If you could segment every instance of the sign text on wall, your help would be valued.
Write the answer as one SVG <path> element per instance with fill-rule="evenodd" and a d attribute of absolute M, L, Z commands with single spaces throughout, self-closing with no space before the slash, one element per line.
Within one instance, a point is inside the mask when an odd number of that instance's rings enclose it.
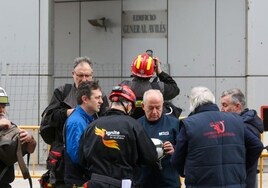
<path fill-rule="evenodd" d="M 123 17 L 122 22 L 123 20 L 122 29 L 122 34 L 124 38 L 139 38 L 144 37 L 148 38 L 152 37 L 153 38 L 162 38 L 167 36 L 167 11 L 165 10 L 158 10 L 154 11 L 124 11 L 122 15 Z"/>

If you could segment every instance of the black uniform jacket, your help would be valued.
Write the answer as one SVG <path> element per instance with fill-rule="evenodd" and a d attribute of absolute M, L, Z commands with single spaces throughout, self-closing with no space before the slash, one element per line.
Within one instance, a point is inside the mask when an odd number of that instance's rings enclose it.
<path fill-rule="evenodd" d="M 107 115 L 102 117 L 97 120 L 93 121 L 84 133 L 81 138 L 79 155 L 82 166 L 86 167 L 88 171 L 87 176 L 90 179 L 91 174 L 94 173 L 111 177 L 119 180 L 126 179 L 132 179 L 133 175 L 133 168 L 138 164 L 145 164 L 154 165 L 157 160 L 157 155 L 155 146 L 141 125 L 134 119 L 121 111 L 114 109 L 107 111 Z"/>

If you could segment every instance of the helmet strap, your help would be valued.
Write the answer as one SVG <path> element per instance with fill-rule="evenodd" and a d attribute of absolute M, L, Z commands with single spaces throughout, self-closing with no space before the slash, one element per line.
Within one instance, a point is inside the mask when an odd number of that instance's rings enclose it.
<path fill-rule="evenodd" d="M 124 108 L 126 114 L 129 114 L 127 108 L 122 101 L 119 101 Z"/>

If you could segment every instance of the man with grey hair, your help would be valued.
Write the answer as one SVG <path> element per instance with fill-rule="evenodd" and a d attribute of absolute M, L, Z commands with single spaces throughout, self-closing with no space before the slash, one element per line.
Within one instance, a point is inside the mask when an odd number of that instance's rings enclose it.
<path fill-rule="evenodd" d="M 66 120 L 74 110 L 77 105 L 76 95 L 78 90 L 79 85 L 83 82 L 88 81 L 93 81 L 93 66 L 91 60 L 87 57 L 79 57 L 74 60 L 72 75 L 74 83 L 62 85 L 55 89 L 49 105 L 42 114 L 43 119 L 46 115 L 48 118 L 48 124 L 55 129 L 45 134 L 44 130 L 42 134 L 42 129 L 40 129 L 40 133 L 42 137 L 46 143 L 51 145 L 50 150 L 49 156 L 47 162 L 47 167 L 49 171 L 42 176 L 41 186 L 44 187 L 47 182 L 58 188 L 65 187 L 63 178 L 64 176 L 64 166 L 62 161 L 63 143 L 63 136 L 62 134 L 64 125 Z M 103 102 L 100 109 L 99 113 L 94 114 L 95 120 L 100 115 L 104 114 L 109 105 L 107 97 L 103 94 Z M 51 141 L 49 143 L 45 140 Z M 41 126 L 42 128 L 42 121 Z"/>
<path fill-rule="evenodd" d="M 264 128 L 263 123 L 259 116 L 258 116 L 256 111 L 252 109 L 248 109 L 246 106 L 246 102 L 245 97 L 241 90 L 237 88 L 233 88 L 223 92 L 221 96 L 220 102 L 221 104 L 221 111 L 228 112 L 233 112 L 239 114 L 242 118 L 246 127 L 260 139 L 260 134 L 263 132 Z M 255 187 L 257 171 L 258 160 L 256 160 L 253 166 L 247 168 L 247 178 L 246 180 L 247 188 L 251 188 Z"/>
<path fill-rule="evenodd" d="M 215 103 L 215 98 L 211 91 L 205 87 L 194 87 L 191 92 L 190 97 L 190 104 L 191 114 L 186 118 L 181 121 L 181 129 L 177 139 L 177 143 L 174 154 L 172 155 L 171 162 L 178 171 L 181 176 L 185 176 L 185 181 L 186 187 L 208 187 L 242 188 L 246 187 L 246 166 L 250 165 L 259 158 L 263 148 L 261 141 L 251 132 L 245 128 L 242 118 L 238 114 L 230 113 L 220 112 L 218 107 Z"/>
<path fill-rule="evenodd" d="M 179 133 L 179 119 L 174 117 L 173 115 L 166 115 L 163 111 L 163 106 L 164 102 L 163 95 L 160 90 L 154 89 L 149 89 L 144 93 L 143 98 L 142 107 L 145 113 L 145 115 L 138 119 L 149 136 L 152 138 L 161 140 L 163 142 L 164 156 L 162 156 L 159 162 L 160 168 L 157 166 L 144 166 L 146 165 L 141 166 L 141 172 L 138 179 L 138 184 L 140 184 L 140 188 L 149 188 L 147 187 L 161 188 L 166 187 L 179 188 L 181 185 L 178 174 L 175 168 L 171 165 L 170 160 L 171 156 L 174 152 L 174 148 L 177 143 L 176 139 Z"/>
<path fill-rule="evenodd" d="M 246 125 L 254 134 L 260 138 L 260 134 L 263 132 L 264 128 L 262 120 L 261 120 L 256 111 L 257 110 L 249 109 L 246 106 L 246 102 L 245 97 L 241 90 L 237 88 L 233 88 L 223 92 L 221 96 L 220 102 L 221 104 L 221 111 L 226 112 L 233 112 L 237 113 L 241 115 Z"/>

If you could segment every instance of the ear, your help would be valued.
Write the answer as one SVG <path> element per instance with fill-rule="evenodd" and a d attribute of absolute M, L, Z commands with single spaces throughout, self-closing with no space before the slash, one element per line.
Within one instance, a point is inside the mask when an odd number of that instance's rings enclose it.
<path fill-rule="evenodd" d="M 240 103 L 237 103 L 235 104 L 236 108 L 240 108 L 241 107 Z"/>
<path fill-rule="evenodd" d="M 132 109 L 133 107 L 131 102 L 128 102 L 128 106 L 127 104 L 128 110 L 127 108 L 128 112 L 129 113 Z"/>
<path fill-rule="evenodd" d="M 144 103 L 142 101 L 142 108 L 144 111 Z"/>
<path fill-rule="evenodd" d="M 236 103 L 235 105 L 236 111 L 240 113 L 242 108 L 241 109 L 241 104 L 240 103 Z"/>
<path fill-rule="evenodd" d="M 84 95 L 81 97 L 84 104 L 84 102 L 87 103 L 88 98 L 86 97 L 88 96 Z"/>

